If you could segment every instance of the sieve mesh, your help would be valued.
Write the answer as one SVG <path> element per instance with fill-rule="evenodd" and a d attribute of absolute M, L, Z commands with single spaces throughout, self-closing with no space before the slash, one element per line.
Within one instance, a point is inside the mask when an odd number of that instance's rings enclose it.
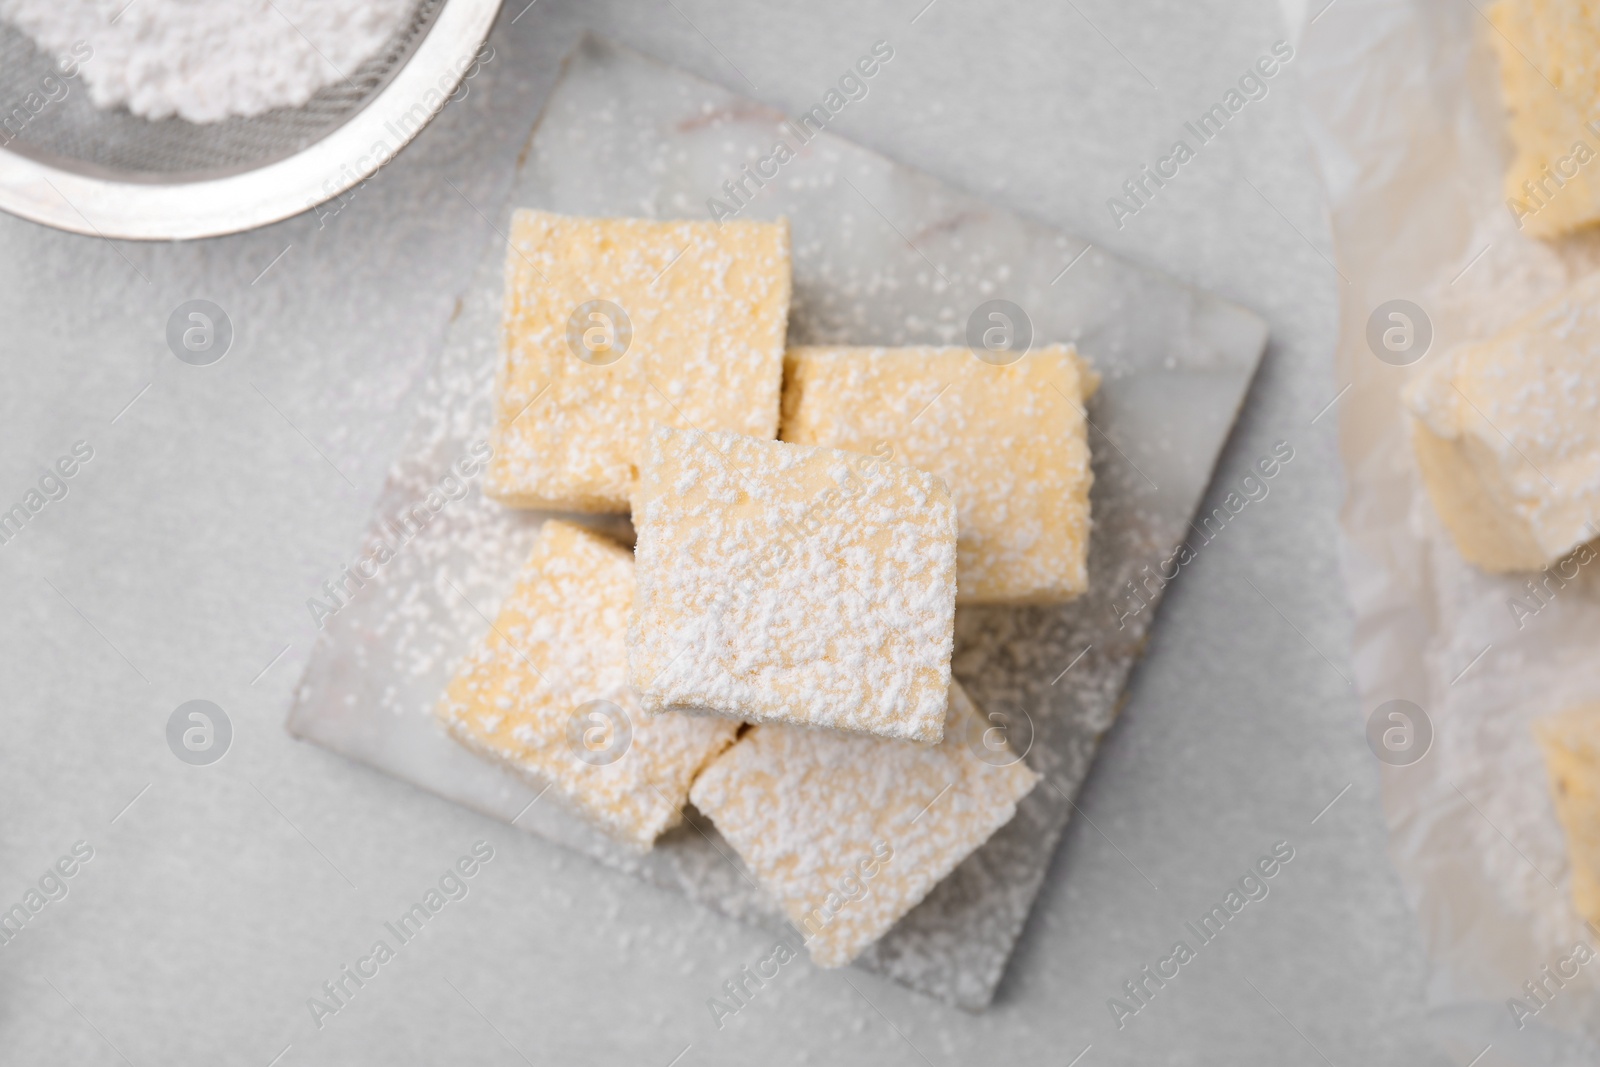
<path fill-rule="evenodd" d="M 318 141 L 348 120 L 381 90 L 419 46 L 444 4 L 444 0 L 418 0 L 410 15 L 382 49 L 345 79 L 321 89 L 304 106 L 278 109 L 249 118 L 238 117 L 201 125 L 176 117 L 150 121 L 121 108 L 102 110 L 92 105 L 80 77 L 67 80 L 68 93 L 32 113 L 24 103 L 32 93 L 39 100 L 43 78 L 60 77 L 51 58 L 15 27 L 0 21 L 0 123 L 11 120 L 0 136 L 3 147 L 76 171 L 114 179 L 152 182 L 218 177 L 250 170 L 283 159 Z"/>

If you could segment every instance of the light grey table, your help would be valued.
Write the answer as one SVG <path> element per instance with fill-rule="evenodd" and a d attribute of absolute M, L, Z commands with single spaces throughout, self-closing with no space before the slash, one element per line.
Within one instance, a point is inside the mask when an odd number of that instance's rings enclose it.
<path fill-rule="evenodd" d="M 1432 1044 L 1416 928 L 1387 861 L 1374 772 L 1344 661 L 1348 623 L 1334 549 L 1340 484 L 1329 418 L 1311 421 L 1336 393 L 1328 365 L 1338 298 L 1320 188 L 1298 127 L 1293 63 L 1121 227 L 1105 202 L 1287 33 L 1272 4 L 940 1 L 749 5 L 509 0 L 470 92 L 333 217 L 303 216 L 249 235 L 180 246 L 109 245 L 0 217 L 0 506 L 22 499 L 50 462 L 86 440 L 94 457 L 0 554 L 0 908 L 9 906 L 78 840 L 95 854 L 0 954 L 0 1060 L 7 1064 L 770 1063 L 1235 1063 L 1448 1064 Z M 726 980 L 768 954 L 771 938 L 285 736 L 282 717 L 315 633 L 304 601 L 348 560 L 410 413 L 407 400 L 502 206 L 511 166 L 565 53 L 588 27 L 792 112 L 805 109 L 876 39 L 892 41 L 896 60 L 837 124 L 845 136 L 1259 311 L 1274 339 L 1205 506 L 1213 506 L 1279 440 L 1294 447 L 1294 460 L 1172 586 L 1122 719 L 1108 739 L 994 1008 L 980 1017 L 953 1011 L 870 975 L 789 965 L 719 1030 L 705 1006 Z M 480 838 L 495 849 L 469 888 L 318 1028 L 306 1004 Z M 1119 1029 L 1107 1006 L 1278 841 L 1296 850 L 1270 887 Z M 168 313 L 196 296 L 224 305 L 238 331 L 227 358 L 204 369 L 179 363 L 163 343 Z M 235 735 L 223 761 L 198 768 L 175 759 L 164 734 L 174 708 L 199 697 L 225 708 Z"/>

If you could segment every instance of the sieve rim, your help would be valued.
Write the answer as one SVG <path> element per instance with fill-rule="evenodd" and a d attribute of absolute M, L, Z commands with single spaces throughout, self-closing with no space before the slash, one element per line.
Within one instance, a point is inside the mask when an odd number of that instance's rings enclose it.
<path fill-rule="evenodd" d="M 39 157 L 0 147 L 0 210 L 49 227 L 90 236 L 134 240 L 179 240 L 217 236 L 252 229 L 307 211 L 333 199 L 374 174 L 426 126 L 461 82 L 492 27 L 503 0 L 446 0 L 413 53 L 369 100 L 322 137 L 289 156 L 251 169 L 213 178 L 175 181 L 117 179 L 95 165 Z"/>

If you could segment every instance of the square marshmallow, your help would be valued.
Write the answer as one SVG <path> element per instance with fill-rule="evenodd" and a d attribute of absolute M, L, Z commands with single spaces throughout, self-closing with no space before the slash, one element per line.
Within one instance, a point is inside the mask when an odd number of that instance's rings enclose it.
<path fill-rule="evenodd" d="M 661 832 L 677 823 L 694 775 L 735 736 L 736 723 L 683 716 L 650 717 L 642 714 L 626 679 L 625 631 L 634 590 L 634 562 L 628 549 L 571 523 L 547 521 L 514 589 L 485 638 L 460 667 L 436 713 L 458 742 L 540 786 L 548 786 L 571 808 L 617 840 L 646 850 Z"/>
<path fill-rule="evenodd" d="M 589 219 L 523 210 L 514 214 L 506 270 L 502 361 L 499 369 L 492 457 L 485 476 L 485 492 L 511 506 L 592 512 L 626 512 L 649 428 L 654 422 L 773 438 L 776 434 L 790 287 L 788 222 L 663 222 L 635 219 Z"/>
<path fill-rule="evenodd" d="M 638 589 L 629 638 L 630 681 L 639 689 L 645 710 L 719 714 L 746 721 L 813 725 L 933 743 L 942 736 L 953 638 L 956 518 L 949 492 L 935 476 L 872 456 L 725 434 L 657 428 L 649 443 L 634 511 L 637 535 Z"/>

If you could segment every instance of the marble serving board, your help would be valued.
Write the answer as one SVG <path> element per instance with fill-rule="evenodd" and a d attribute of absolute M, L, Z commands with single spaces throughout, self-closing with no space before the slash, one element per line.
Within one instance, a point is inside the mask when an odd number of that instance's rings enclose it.
<path fill-rule="evenodd" d="M 1037 893 L 1100 739 L 1112 723 L 1160 598 L 1160 579 L 1150 577 L 1184 537 L 1265 347 L 1266 324 L 1253 313 L 1113 256 L 1038 222 L 995 207 L 824 131 L 802 140 L 782 113 L 629 50 L 590 38 L 570 56 L 522 158 L 507 206 L 488 221 L 503 236 L 513 207 L 532 207 L 577 215 L 707 218 L 711 197 L 734 207 L 723 185 L 786 142 L 796 153 L 739 208 L 739 217 L 791 220 L 794 290 L 788 333 L 792 343 L 965 344 L 969 318 L 986 300 L 1007 300 L 1025 310 L 1036 343 L 1075 341 L 1104 377 L 1089 410 L 1095 476 L 1089 593 L 1067 607 L 961 609 L 957 615 L 954 672 L 1045 780 L 1019 805 L 1018 816 L 958 868 L 856 963 L 955 1005 L 978 1011 L 989 1004 Z M 486 253 L 422 393 L 416 427 L 383 492 L 368 538 L 351 559 L 381 539 L 393 555 L 325 624 L 288 718 L 290 732 L 743 920 L 779 928 L 783 919 L 704 816 L 696 812 L 642 857 L 613 844 L 516 778 L 473 756 L 442 733 L 431 714 L 457 660 L 487 632 L 546 514 L 503 509 L 456 472 L 490 430 L 506 246 L 498 239 Z M 589 522 L 631 540 L 625 518 Z"/>

